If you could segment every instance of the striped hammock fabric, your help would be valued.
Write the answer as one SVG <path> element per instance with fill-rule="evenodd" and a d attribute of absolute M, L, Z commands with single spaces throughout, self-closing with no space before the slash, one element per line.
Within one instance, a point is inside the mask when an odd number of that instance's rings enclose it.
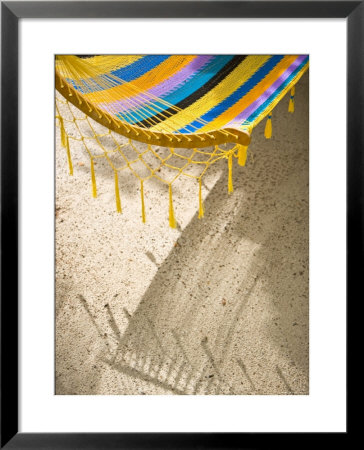
<path fill-rule="evenodd" d="M 244 166 L 253 128 L 266 117 L 265 137 L 270 138 L 272 134 L 272 110 L 285 95 L 290 92 L 289 111 L 294 112 L 294 97 L 296 84 L 308 68 L 309 55 L 102 55 L 83 57 L 72 55 L 57 55 L 56 60 L 55 85 L 72 115 L 68 120 L 62 113 L 61 102 L 57 102 L 56 108 L 63 145 L 67 148 L 70 172 L 73 173 L 69 140 L 81 140 L 90 156 L 93 195 L 96 196 L 96 179 L 94 165 L 95 156 L 85 142 L 87 138 L 78 126 L 78 137 L 67 131 L 66 123 L 77 124 L 77 119 L 69 107 L 69 103 L 84 113 L 86 121 L 93 120 L 113 133 L 127 137 L 136 154 L 135 160 L 128 160 L 123 150 L 123 145 L 116 144 L 116 149 L 127 163 L 122 168 L 114 164 L 90 122 L 91 131 L 87 134 L 94 137 L 115 174 L 115 190 L 117 211 L 121 213 L 118 173 L 125 168 L 131 170 L 141 183 L 143 221 L 145 221 L 143 182 L 154 177 L 169 185 L 170 199 L 170 225 L 175 226 L 172 201 L 172 182 L 182 174 L 198 179 L 200 187 L 200 217 L 204 216 L 201 195 L 201 180 L 209 165 L 223 158 L 228 159 L 229 175 L 229 192 L 232 192 L 232 159 L 236 156 L 239 164 Z M 175 170 L 177 175 L 169 179 L 163 178 L 159 173 L 162 166 Z M 199 165 L 202 170 L 193 176 L 184 169 L 188 164 Z M 148 145 L 146 152 L 140 152 L 133 144 L 135 140 Z M 147 171 L 144 175 L 137 172 L 132 165 L 141 162 Z M 148 152 L 157 159 L 159 166 L 155 167 L 147 162 Z M 177 166 L 169 163 L 171 157 L 179 156 L 184 164 Z M 170 150 L 170 154 L 164 157 L 153 146 L 164 147 Z M 193 153 L 187 157 L 175 149 L 193 149 Z M 220 146 L 226 143 L 234 144 L 233 148 L 226 149 Z M 206 162 L 194 158 L 206 155 Z M 212 152 L 199 150 L 213 148 Z"/>
<path fill-rule="evenodd" d="M 99 56 L 83 59 L 73 56 L 57 57 L 56 87 L 61 93 L 65 93 L 69 100 L 96 120 L 120 133 L 143 142 L 176 147 L 203 147 L 224 142 L 238 142 L 244 145 L 248 144 L 251 131 L 274 107 L 279 101 L 297 82 L 308 67 L 308 55 L 236 55 L 135 55 L 122 56 Z"/>

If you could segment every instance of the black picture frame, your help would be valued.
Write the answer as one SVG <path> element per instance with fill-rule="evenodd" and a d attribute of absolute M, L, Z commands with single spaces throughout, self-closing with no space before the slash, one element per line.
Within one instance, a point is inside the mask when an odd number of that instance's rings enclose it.
<path fill-rule="evenodd" d="M 130 1 L 100 1 L 88 2 L 86 9 L 84 2 L 73 1 L 67 2 L 1 2 L 1 448 L 12 449 L 93 449 L 196 448 L 252 448 L 271 447 L 271 442 L 279 437 L 281 447 L 297 448 L 297 443 L 307 445 L 310 434 L 228 433 L 60 433 L 18 433 L 18 277 L 18 108 L 18 21 L 23 18 L 231 18 L 347 18 L 347 230 L 347 300 L 364 298 L 361 280 L 364 267 L 363 260 L 363 198 L 364 96 L 364 1 L 198 1 L 194 2 Z M 335 438 L 340 440 L 349 436 L 348 432 L 339 434 Z M 319 434 L 315 434 L 315 444 L 322 440 Z"/>

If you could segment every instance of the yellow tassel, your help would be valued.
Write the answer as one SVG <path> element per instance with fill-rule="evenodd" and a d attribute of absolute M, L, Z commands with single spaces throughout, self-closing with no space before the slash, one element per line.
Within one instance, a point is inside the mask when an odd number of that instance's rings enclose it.
<path fill-rule="evenodd" d="M 118 174 L 117 170 L 114 170 L 115 191 L 116 209 L 118 213 L 122 213 L 122 210 L 120 196 L 119 189 Z"/>
<path fill-rule="evenodd" d="M 169 185 L 169 224 L 171 228 L 176 228 L 176 223 L 174 213 L 173 204 L 172 191 L 172 187 L 170 183 Z"/>
<path fill-rule="evenodd" d="M 94 166 L 93 158 L 91 158 L 91 172 L 92 190 L 92 194 L 95 199 L 97 197 L 97 193 L 96 180 Z"/>
<path fill-rule="evenodd" d="M 202 196 L 202 180 L 200 177 L 199 182 L 199 213 L 198 217 L 199 219 L 204 217 L 204 208 Z"/>
<path fill-rule="evenodd" d="M 144 194 L 143 180 L 141 180 L 141 196 L 142 214 L 142 222 L 145 223 L 146 221 L 145 211 Z"/>
<path fill-rule="evenodd" d="M 295 85 L 291 90 L 290 98 L 289 103 L 288 112 L 293 113 L 295 108 L 294 107 L 295 103 L 294 105 L 295 88 Z"/>
<path fill-rule="evenodd" d="M 60 126 L 61 136 L 61 143 L 63 147 L 66 147 L 67 143 L 67 135 L 64 126 L 64 122 L 62 117 L 59 117 Z"/>
<path fill-rule="evenodd" d="M 245 166 L 247 158 L 247 147 L 248 146 L 238 145 L 238 164 L 241 166 Z"/>
<path fill-rule="evenodd" d="M 232 158 L 233 154 L 234 153 L 230 152 L 228 158 L 228 192 L 231 193 L 233 192 L 232 172 Z"/>
<path fill-rule="evenodd" d="M 272 117 L 271 113 L 269 113 L 265 128 L 264 136 L 268 139 L 270 139 L 272 135 L 272 124 L 271 117 Z"/>
<path fill-rule="evenodd" d="M 67 135 L 66 140 L 67 158 L 68 158 L 69 172 L 70 175 L 73 175 L 73 166 L 71 156 L 69 143 L 69 139 Z"/>

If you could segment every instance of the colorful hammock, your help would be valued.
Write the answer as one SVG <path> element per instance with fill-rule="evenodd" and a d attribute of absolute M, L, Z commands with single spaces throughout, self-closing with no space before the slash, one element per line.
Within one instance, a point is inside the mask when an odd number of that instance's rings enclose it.
<path fill-rule="evenodd" d="M 272 134 L 272 109 L 290 90 L 289 111 L 294 112 L 295 85 L 308 67 L 308 55 L 132 55 L 79 57 L 69 55 L 56 57 L 56 89 L 61 95 L 56 96 L 56 115 L 60 129 L 62 145 L 67 149 L 69 172 L 73 173 L 70 144 L 71 139 L 81 141 L 90 158 L 90 163 L 93 197 L 97 195 L 95 168 L 94 163 L 96 158 L 106 158 L 114 172 L 116 207 L 118 212 L 122 212 L 119 189 L 119 172 L 129 169 L 140 181 L 142 219 L 145 223 L 144 182 L 153 177 L 169 185 L 170 198 L 169 219 L 171 227 L 176 227 L 173 207 L 172 184 L 181 174 L 196 179 L 199 184 L 199 218 L 204 216 L 201 191 L 202 178 L 210 165 L 224 158 L 229 162 L 228 192 L 233 192 L 232 177 L 233 156 L 237 158 L 239 165 L 245 165 L 252 129 L 268 115 L 264 136 L 270 138 Z M 92 139 L 101 151 L 96 153 L 89 143 Z M 107 146 L 103 139 L 106 135 L 111 139 Z M 113 158 L 116 154 L 122 159 L 116 163 Z M 120 136 L 128 139 L 120 142 Z M 227 149 L 226 143 L 234 144 Z M 141 143 L 136 146 L 134 141 Z"/>

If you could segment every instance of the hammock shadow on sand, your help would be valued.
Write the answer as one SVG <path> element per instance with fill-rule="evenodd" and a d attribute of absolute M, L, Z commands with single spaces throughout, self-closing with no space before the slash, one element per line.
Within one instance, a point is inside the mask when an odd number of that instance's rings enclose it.
<path fill-rule="evenodd" d="M 108 325 L 101 328 L 88 309 L 87 299 L 80 300 L 105 347 L 96 358 L 115 373 L 115 380 L 128 378 L 140 380 L 144 393 L 205 394 L 293 394 L 308 393 L 308 385 L 300 385 L 273 356 L 270 365 L 259 367 L 259 357 L 265 350 L 262 338 L 268 338 L 273 350 L 308 379 L 308 268 L 307 259 L 308 237 L 308 139 L 296 140 L 295 125 L 291 123 L 284 128 L 282 139 L 266 141 L 261 136 L 263 130 L 257 129 L 250 149 L 257 154 L 254 165 L 243 168 L 234 167 L 234 194 L 227 195 L 227 168 L 205 200 L 205 217 L 202 221 L 195 215 L 164 262 L 158 265 L 158 271 L 140 301 L 136 311 L 125 310 L 123 298 L 104 299 L 108 306 L 104 309 Z M 262 321 L 256 342 L 249 341 L 250 329 L 249 316 L 263 316 L 267 310 L 269 321 Z M 252 310 L 250 300 L 259 288 L 263 303 Z M 143 393 L 125 385 L 117 388 L 119 394 Z M 284 123 L 289 116 L 284 106 L 278 105 L 277 114 Z M 116 318 L 122 314 L 129 320 L 125 330 Z M 305 119 L 306 111 L 297 110 L 296 124 Z M 109 338 L 116 342 L 112 349 L 106 345 Z M 150 252 L 146 256 L 155 264 L 157 259 Z M 269 380 L 274 384 L 268 389 L 263 381 Z M 300 295 L 292 297 L 292 285 Z M 91 393 L 99 393 L 96 386 Z"/>
<path fill-rule="evenodd" d="M 303 292 L 307 283 L 305 276 L 297 277 L 291 266 L 304 257 L 300 255 L 306 248 L 297 237 L 307 234 L 307 205 L 305 199 L 297 208 L 295 196 L 286 190 L 286 184 L 293 176 L 298 185 L 306 189 L 307 171 L 299 170 L 308 163 L 302 160 L 303 151 L 297 155 L 289 149 L 272 148 L 270 141 L 270 152 L 275 152 L 275 157 L 265 152 L 264 143 L 253 169 L 236 168 L 234 179 L 234 195 L 228 196 L 226 192 L 226 172 L 218 181 L 205 201 L 206 217 L 200 221 L 196 215 L 185 229 L 167 259 L 158 267 L 158 271 L 133 314 L 123 311 L 128 318 L 128 327 L 122 335 L 112 314 L 113 308 L 120 308 L 121 298 L 111 302 L 107 312 L 111 329 L 118 342 L 116 350 L 110 355 L 99 355 L 100 359 L 116 371 L 151 383 L 162 391 L 178 394 L 237 394 L 266 393 L 263 387 L 256 383 L 252 370 L 239 348 L 239 335 L 252 291 L 259 282 L 272 299 L 268 307 L 276 311 L 277 321 L 266 324 L 265 334 L 269 335 L 279 351 L 289 354 L 293 364 L 303 371 L 307 371 L 307 317 L 302 313 L 303 327 L 292 327 L 292 318 L 287 310 L 290 294 L 285 286 L 290 283 L 301 283 Z M 277 393 L 297 393 L 276 363 L 270 369 L 279 387 Z M 223 292 L 210 290 L 209 280 L 225 285 Z M 252 242 L 255 250 L 245 254 L 243 242 Z M 281 232 L 282 228 L 288 228 L 295 222 L 295 231 L 287 234 Z M 301 310 L 306 313 L 307 298 Z M 283 276 L 286 282 L 279 286 Z"/>

